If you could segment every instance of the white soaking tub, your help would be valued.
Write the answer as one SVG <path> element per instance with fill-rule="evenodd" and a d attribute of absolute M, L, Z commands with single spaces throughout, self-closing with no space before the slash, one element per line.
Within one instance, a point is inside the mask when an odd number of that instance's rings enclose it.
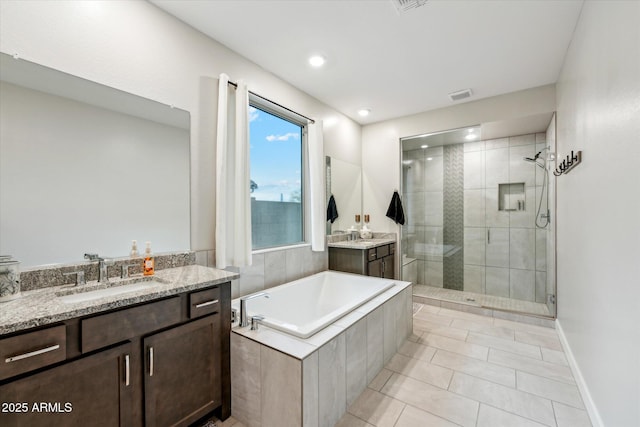
<path fill-rule="evenodd" d="M 246 305 L 248 318 L 257 315 L 265 316 L 262 323 L 270 327 L 301 338 L 307 338 L 394 286 L 394 281 L 390 280 L 333 271 L 322 272 L 266 290 L 270 298 L 263 297 L 247 300 Z"/>

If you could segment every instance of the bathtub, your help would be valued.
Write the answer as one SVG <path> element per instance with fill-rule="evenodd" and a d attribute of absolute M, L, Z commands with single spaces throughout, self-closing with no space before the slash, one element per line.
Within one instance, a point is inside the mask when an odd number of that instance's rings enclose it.
<path fill-rule="evenodd" d="M 394 281 L 390 280 L 333 271 L 322 272 L 266 290 L 270 298 L 258 298 L 247 301 L 246 305 L 248 317 L 259 315 L 264 316 L 262 323 L 272 328 L 300 338 L 307 338 L 394 286 Z"/>

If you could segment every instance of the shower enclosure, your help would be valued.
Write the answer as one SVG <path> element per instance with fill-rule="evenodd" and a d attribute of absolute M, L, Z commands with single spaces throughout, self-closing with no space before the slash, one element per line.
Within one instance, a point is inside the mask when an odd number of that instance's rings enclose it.
<path fill-rule="evenodd" d="M 546 131 L 483 140 L 478 126 L 402 139 L 402 191 L 407 221 L 402 228 L 403 279 L 414 281 L 414 294 L 456 301 L 493 308 L 545 316 L 555 316 L 555 268 L 553 208 L 555 199 L 552 154 L 555 150 L 555 122 L 554 118 Z"/>

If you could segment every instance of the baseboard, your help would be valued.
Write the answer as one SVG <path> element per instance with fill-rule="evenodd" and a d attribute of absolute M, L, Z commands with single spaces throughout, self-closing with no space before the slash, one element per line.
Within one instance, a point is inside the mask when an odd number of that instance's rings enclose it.
<path fill-rule="evenodd" d="M 556 319 L 556 329 L 571 370 L 575 379 L 588 414 L 593 427 L 604 427 L 604 424 L 601 418 L 598 410 L 592 398 L 588 387 L 572 352 L 560 323 L 559 319 Z"/>

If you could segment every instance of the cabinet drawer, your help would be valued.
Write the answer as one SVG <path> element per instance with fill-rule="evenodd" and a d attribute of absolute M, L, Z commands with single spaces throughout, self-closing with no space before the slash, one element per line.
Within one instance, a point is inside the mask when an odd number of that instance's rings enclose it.
<path fill-rule="evenodd" d="M 180 322 L 181 314 L 180 297 L 176 297 L 122 310 L 81 320 L 81 351 L 84 353 L 113 344 L 163 328 Z"/>
<path fill-rule="evenodd" d="M 372 248 L 367 250 L 367 257 L 368 261 L 372 261 L 376 259 L 376 248 Z"/>
<path fill-rule="evenodd" d="M 58 362 L 66 359 L 66 329 L 64 325 L 53 327 L 16 336 L 0 340 L 0 379 L 4 379 Z"/>
<path fill-rule="evenodd" d="M 388 255 L 389 255 L 389 246 L 391 245 L 383 245 L 385 246 L 380 246 L 376 248 L 377 250 L 377 257 L 380 258 L 384 257 Z"/>
<path fill-rule="evenodd" d="M 218 312 L 220 305 L 219 299 L 220 295 L 220 289 L 217 287 L 214 288 L 191 293 L 189 296 L 189 318 L 194 318 L 213 313 Z"/>
<path fill-rule="evenodd" d="M 395 254 L 395 249 L 396 245 L 397 244 L 393 243 L 389 245 L 389 253 L 391 254 Z"/>

